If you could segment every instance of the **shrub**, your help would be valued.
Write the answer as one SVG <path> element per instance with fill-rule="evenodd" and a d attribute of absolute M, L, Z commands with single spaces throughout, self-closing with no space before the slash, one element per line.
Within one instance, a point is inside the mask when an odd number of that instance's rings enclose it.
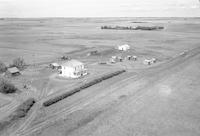
<path fill-rule="evenodd" d="M 1 121 L 0 124 L 0 131 L 2 131 L 4 129 L 10 124 L 9 120 L 3 120 L 5 121 Z"/>
<path fill-rule="evenodd" d="M 61 60 L 69 60 L 72 59 L 68 56 L 63 56 L 62 55 Z"/>
<path fill-rule="evenodd" d="M 25 117 L 31 108 L 35 103 L 36 102 L 34 98 L 30 98 L 27 100 L 17 107 L 17 108 L 13 113 L 2 120 L 1 119 L 0 126 L 0 131 L 1 131 L 9 126 L 13 124 L 13 122 L 19 120 L 21 118 Z"/>
<path fill-rule="evenodd" d="M 0 62 L 0 73 L 2 73 L 6 71 L 7 69 L 6 65 L 2 62 Z"/>
<path fill-rule="evenodd" d="M 18 90 L 17 89 L 12 83 L 5 79 L 0 79 L 0 92 L 5 94 L 14 93 Z"/>
<path fill-rule="evenodd" d="M 26 63 L 25 63 L 24 59 L 19 57 L 19 58 L 14 59 L 12 64 L 11 65 L 12 67 L 16 67 L 21 70 L 25 68 Z"/>
<path fill-rule="evenodd" d="M 29 98 L 29 99 L 22 103 L 17 109 L 12 116 L 14 117 L 12 118 L 21 118 L 26 116 L 28 112 L 34 104 L 35 102 L 34 98 Z"/>

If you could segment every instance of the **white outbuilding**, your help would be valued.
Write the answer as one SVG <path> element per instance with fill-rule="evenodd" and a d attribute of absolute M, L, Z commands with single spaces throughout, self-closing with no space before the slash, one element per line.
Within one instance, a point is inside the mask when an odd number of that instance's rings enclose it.
<path fill-rule="evenodd" d="M 55 69 L 59 69 L 60 67 L 61 66 L 57 63 L 52 63 L 48 66 L 50 66 L 50 68 Z"/>
<path fill-rule="evenodd" d="M 77 60 L 73 60 L 75 59 L 68 61 L 62 64 L 61 67 L 60 71 L 59 76 L 70 78 L 78 78 L 82 76 L 87 75 L 87 70 L 85 68 L 84 64 L 81 62 Z"/>
<path fill-rule="evenodd" d="M 130 46 L 126 44 L 122 45 L 120 45 L 116 48 L 121 51 L 126 51 L 130 49 Z"/>
<path fill-rule="evenodd" d="M 132 56 L 132 59 L 135 61 L 137 61 L 137 56 Z"/>
<path fill-rule="evenodd" d="M 8 68 L 6 72 L 6 75 L 13 76 L 21 75 L 20 74 L 20 70 L 19 69 L 15 67 L 10 67 L 12 68 Z"/>
<path fill-rule="evenodd" d="M 147 65 L 152 65 L 150 64 L 156 63 L 156 59 L 154 58 L 150 59 L 145 59 L 143 63 Z"/>
<path fill-rule="evenodd" d="M 152 64 L 152 60 L 150 59 L 146 59 L 142 62 L 146 65 L 151 65 Z"/>

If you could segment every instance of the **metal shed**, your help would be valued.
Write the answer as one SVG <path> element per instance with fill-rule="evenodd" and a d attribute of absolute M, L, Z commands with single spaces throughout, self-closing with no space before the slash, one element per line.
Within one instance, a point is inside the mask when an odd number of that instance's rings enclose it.
<path fill-rule="evenodd" d="M 15 76 L 20 75 L 20 70 L 16 67 L 10 67 L 12 68 L 8 68 L 6 72 L 7 75 Z"/>

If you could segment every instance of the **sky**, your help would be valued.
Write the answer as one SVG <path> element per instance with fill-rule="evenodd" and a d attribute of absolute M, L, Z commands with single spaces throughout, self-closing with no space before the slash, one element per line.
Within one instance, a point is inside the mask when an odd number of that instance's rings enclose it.
<path fill-rule="evenodd" d="M 200 0 L 0 0 L 0 17 L 18 17 L 22 18 L 27 17 L 200 17 Z"/>

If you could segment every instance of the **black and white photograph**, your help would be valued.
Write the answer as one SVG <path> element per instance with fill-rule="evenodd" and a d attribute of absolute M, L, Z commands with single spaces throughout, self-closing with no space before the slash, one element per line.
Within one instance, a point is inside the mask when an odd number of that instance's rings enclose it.
<path fill-rule="evenodd" d="M 0 0 L 0 136 L 200 136 L 200 0 L 77 0 Z"/>

